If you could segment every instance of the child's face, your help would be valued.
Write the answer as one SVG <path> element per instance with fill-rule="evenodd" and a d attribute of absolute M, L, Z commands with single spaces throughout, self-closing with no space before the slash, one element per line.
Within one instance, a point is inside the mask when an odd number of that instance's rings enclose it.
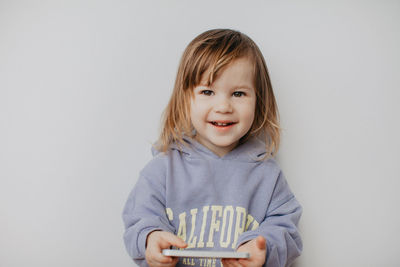
<path fill-rule="evenodd" d="M 251 128 L 254 118 L 256 99 L 253 78 L 253 66 L 248 58 L 240 58 L 235 60 L 225 67 L 217 78 L 210 87 L 205 86 L 206 82 L 202 80 L 200 85 L 196 86 L 193 91 L 194 95 L 192 99 L 190 109 L 191 121 L 197 133 L 195 139 L 219 156 L 223 156 L 236 147 L 239 141 Z"/>

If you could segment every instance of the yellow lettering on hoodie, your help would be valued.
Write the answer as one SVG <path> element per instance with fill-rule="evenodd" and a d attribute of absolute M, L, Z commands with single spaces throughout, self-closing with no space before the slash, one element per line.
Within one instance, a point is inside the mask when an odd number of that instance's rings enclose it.
<path fill-rule="evenodd" d="M 166 213 L 169 220 L 172 221 L 173 219 L 173 212 L 171 208 L 166 208 Z"/>
<path fill-rule="evenodd" d="M 247 216 L 247 220 L 245 228 L 245 230 L 246 232 L 249 228 L 250 224 L 254 221 L 254 217 L 252 217 L 249 213 Z"/>
<path fill-rule="evenodd" d="M 213 236 L 214 238 L 214 232 L 218 232 L 220 227 L 220 221 L 216 219 L 217 215 L 217 211 L 219 213 L 218 217 L 221 217 L 222 210 L 222 206 L 217 205 L 213 205 L 212 207 L 211 205 L 212 214 L 211 223 L 209 231 L 209 237 L 206 246 L 211 248 L 214 247 Z"/>
<path fill-rule="evenodd" d="M 253 230 L 257 229 L 259 226 L 259 224 L 255 219 L 253 225 L 252 230 Z"/>
<path fill-rule="evenodd" d="M 224 248 L 227 248 L 229 245 L 231 241 L 232 226 L 233 222 L 233 217 L 234 213 L 233 206 L 226 206 L 224 210 L 223 215 L 222 225 L 220 237 L 220 246 Z M 226 239 L 224 242 L 225 235 L 225 231 L 226 233 Z M 228 221 L 228 227 L 226 227 L 227 223 Z M 229 213 L 229 220 L 228 217 L 228 211 Z"/>
<path fill-rule="evenodd" d="M 245 222 L 246 215 L 246 211 L 244 208 L 240 207 L 236 207 L 236 222 L 234 236 L 234 240 L 232 244 L 232 248 L 235 249 L 238 238 L 239 235 L 244 232 Z"/>
<path fill-rule="evenodd" d="M 199 238 L 199 241 L 197 245 L 198 248 L 203 248 L 204 246 L 204 236 L 206 225 L 207 219 L 207 215 L 209 210 L 209 206 L 203 206 L 203 218 L 202 223 L 201 230 Z"/>
<path fill-rule="evenodd" d="M 191 219 L 192 217 L 191 224 L 191 231 L 190 236 L 188 242 L 188 247 L 186 248 L 194 248 L 196 244 L 197 238 L 194 234 L 196 223 L 196 218 L 198 210 L 199 209 L 191 209 Z"/>
<path fill-rule="evenodd" d="M 177 236 L 181 238 L 184 241 L 186 241 L 186 212 L 182 212 L 184 213 L 179 214 L 179 225 L 178 232 Z"/>

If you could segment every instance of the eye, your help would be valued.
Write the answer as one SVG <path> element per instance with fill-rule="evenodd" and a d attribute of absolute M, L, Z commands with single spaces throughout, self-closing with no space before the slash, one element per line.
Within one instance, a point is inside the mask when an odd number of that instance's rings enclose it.
<path fill-rule="evenodd" d="M 233 96 L 238 97 L 246 96 L 245 95 L 245 93 L 241 91 L 235 91 L 233 94 Z"/>
<path fill-rule="evenodd" d="M 215 93 L 211 90 L 203 90 L 199 93 L 207 96 L 210 96 L 214 94 Z"/>

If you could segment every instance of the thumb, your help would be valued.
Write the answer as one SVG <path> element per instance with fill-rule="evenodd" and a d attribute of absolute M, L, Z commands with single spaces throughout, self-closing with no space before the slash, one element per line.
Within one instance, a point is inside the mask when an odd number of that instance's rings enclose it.
<path fill-rule="evenodd" d="M 262 236 L 261 235 L 257 237 L 256 240 L 256 247 L 261 250 L 265 250 L 266 248 L 266 239 Z"/>
<path fill-rule="evenodd" d="M 170 245 L 175 246 L 179 248 L 186 248 L 187 246 L 187 245 L 182 239 L 175 235 L 171 233 L 168 233 L 165 237 L 170 244 Z"/>

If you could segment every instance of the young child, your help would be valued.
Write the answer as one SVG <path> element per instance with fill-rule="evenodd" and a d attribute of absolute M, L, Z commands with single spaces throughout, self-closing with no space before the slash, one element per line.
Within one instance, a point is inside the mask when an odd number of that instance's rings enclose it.
<path fill-rule="evenodd" d="M 302 251 L 302 242 L 297 227 L 302 209 L 290 189 L 281 170 L 273 158 L 279 148 L 280 132 L 277 107 L 264 58 L 256 44 L 246 35 L 237 31 L 225 29 L 214 29 L 200 34 L 188 45 L 181 59 L 172 96 L 164 114 L 164 120 L 161 135 L 153 151 L 154 158 L 144 167 L 137 182 L 128 199 L 123 212 L 123 218 L 126 228 L 124 239 L 128 254 L 141 266 L 257 266 L 289 266 Z M 250 252 L 250 259 L 223 259 L 174 258 L 161 255 L 162 250 L 172 247 L 183 249 Z"/>

